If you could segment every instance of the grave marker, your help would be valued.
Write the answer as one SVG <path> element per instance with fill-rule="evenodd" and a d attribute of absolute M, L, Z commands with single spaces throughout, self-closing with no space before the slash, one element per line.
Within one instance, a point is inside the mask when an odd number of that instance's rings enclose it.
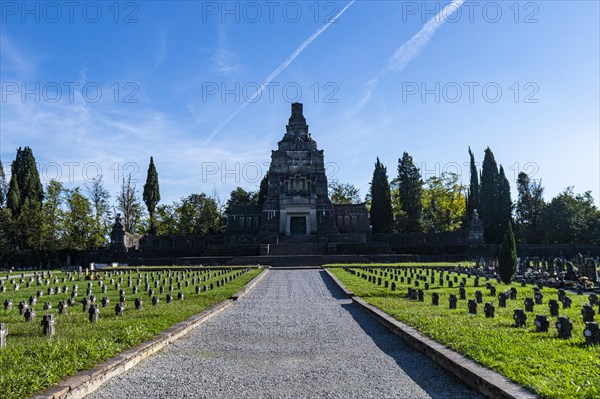
<path fill-rule="evenodd" d="M 548 330 L 550 323 L 548 320 L 546 315 L 537 314 L 534 323 L 536 326 L 536 331 L 539 332 L 548 332 Z"/>
<path fill-rule="evenodd" d="M 514 311 L 513 317 L 515 321 L 515 327 L 525 327 L 526 323 L 527 317 L 523 310 L 524 309 L 514 309 L 513 313 Z"/>
<path fill-rule="evenodd" d="M 43 329 L 43 334 L 49 336 L 53 336 L 55 333 L 55 320 L 53 315 L 51 314 L 44 314 L 41 323 L 41 325 Z"/>
<path fill-rule="evenodd" d="M 572 332 L 573 326 L 568 317 L 564 316 L 560 316 L 559 315 L 557 323 L 556 321 L 556 326 L 558 333 L 558 337 L 564 339 L 570 339 L 572 335 Z"/>

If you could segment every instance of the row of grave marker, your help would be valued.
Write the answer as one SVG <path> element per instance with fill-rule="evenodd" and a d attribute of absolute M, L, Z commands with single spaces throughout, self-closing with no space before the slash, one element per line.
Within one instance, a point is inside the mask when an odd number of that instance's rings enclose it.
<path fill-rule="evenodd" d="M 96 296 L 91 293 L 92 283 L 88 283 L 88 296 L 83 298 L 82 303 L 83 311 L 88 313 L 90 324 L 99 321 L 100 309 L 96 303 Z M 203 286 L 196 286 L 195 290 L 196 294 L 210 290 L 222 286 L 249 271 L 249 268 L 240 269 L 232 275 L 229 275 L 224 278 Z M 26 322 L 34 321 L 36 314 L 35 310 L 31 306 L 35 305 L 37 300 L 36 296 L 29 297 L 29 304 L 25 301 L 21 301 L 18 306 L 20 315 L 24 316 Z M 43 334 L 51 336 L 55 334 L 55 318 L 53 314 L 44 314 L 41 321 L 41 325 Z M 76 294 L 78 290 L 78 286 L 74 284 L 71 297 L 66 301 L 59 301 L 58 306 L 58 311 L 60 315 L 64 315 L 68 313 L 68 308 L 74 306 Z M 115 316 L 122 316 L 125 308 L 125 294 L 123 290 L 120 290 L 120 300 L 115 306 Z M 8 335 L 8 329 L 6 323 L 0 323 L 0 349 L 6 348 L 6 338 Z M 160 301 L 159 297 L 155 295 L 154 289 L 147 287 L 148 294 L 151 299 L 153 307 L 159 305 Z M 136 310 L 141 310 L 143 305 L 143 299 L 138 297 L 134 301 L 134 306 Z M 11 309 L 13 305 L 12 300 L 6 299 L 4 302 L 4 308 L 6 312 Z M 110 303 L 109 297 L 103 297 L 101 303 L 103 307 L 107 307 Z M 174 300 L 172 293 L 167 293 L 165 297 L 166 303 L 170 303 Z M 43 310 L 48 310 L 52 308 L 51 302 L 44 302 Z M 184 300 L 184 292 L 177 292 L 177 300 Z M 43 296 L 39 289 L 37 297 Z M 161 294 L 165 293 L 161 285 L 160 290 Z M 217 275 L 220 276 L 227 273 L 218 272 Z M 209 271 L 208 278 L 212 277 Z M 177 288 L 182 288 L 180 283 Z M 66 290 L 62 292 L 68 292 L 68 286 Z M 170 291 L 174 290 L 170 285 Z M 134 294 L 138 291 L 134 289 Z M 101 286 L 106 287 L 105 285 L 99 284 Z M 207 281 L 206 277 L 203 281 Z M 200 278 L 196 281 L 200 282 Z"/>
<path fill-rule="evenodd" d="M 595 312 L 592 305 L 598 305 L 600 314 L 600 303 L 596 294 L 592 293 L 590 297 L 590 303 L 583 304 L 581 313 L 585 324 L 584 335 L 587 344 L 600 344 L 600 329 L 594 319 Z M 555 323 L 560 338 L 567 339 L 571 338 L 573 326 L 568 317 L 558 315 L 558 301 L 563 302 L 563 308 L 570 308 L 572 301 L 565 293 L 565 289 L 559 289 L 558 300 L 552 300 L 548 302 L 551 316 L 557 316 L 559 320 Z M 515 309 L 513 316 L 515 327 L 525 327 L 527 318 L 526 312 L 534 312 L 534 304 L 543 304 L 543 297 L 540 288 L 536 286 L 533 298 L 526 298 L 524 302 L 525 309 Z M 389 282 L 381 277 L 365 274 L 350 268 L 343 268 L 348 272 L 372 283 L 396 291 L 396 281 Z M 462 280 L 459 289 L 459 298 L 454 294 L 449 294 L 449 309 L 457 309 L 457 299 L 466 300 L 465 279 Z M 475 299 L 469 299 L 467 305 L 469 314 L 477 314 L 477 305 L 483 303 L 483 295 L 481 291 L 475 291 Z M 499 307 L 506 307 L 506 300 L 510 298 L 516 301 L 517 293 L 516 287 L 498 295 Z M 547 332 L 549 324 L 547 316 L 538 314 L 534 322 L 537 332 Z M 406 298 L 424 302 L 424 290 L 408 287 Z M 495 318 L 495 308 L 492 303 L 486 301 L 484 309 L 485 318 Z M 432 292 L 432 306 L 439 306 L 439 293 Z M 495 296 L 497 289 L 488 282 L 486 286 L 490 291 L 490 295 Z M 398 273 L 391 273 L 390 277 L 397 281 Z M 360 270 L 372 273 L 369 268 L 361 267 Z M 378 274 L 387 277 L 387 273 L 380 270 Z M 429 285 L 425 282 L 425 290 L 429 289 Z"/>

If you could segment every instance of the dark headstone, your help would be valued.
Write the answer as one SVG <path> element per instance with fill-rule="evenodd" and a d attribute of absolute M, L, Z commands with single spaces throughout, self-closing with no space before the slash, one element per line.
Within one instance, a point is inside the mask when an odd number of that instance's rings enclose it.
<path fill-rule="evenodd" d="M 477 291 L 475 292 L 476 302 L 479 304 L 483 303 L 482 297 L 482 293 L 481 291 Z"/>
<path fill-rule="evenodd" d="M 504 308 L 506 308 L 507 294 L 504 292 L 503 292 L 498 295 L 499 305 L 499 307 Z"/>
<path fill-rule="evenodd" d="M 43 334 L 49 336 L 53 336 L 55 333 L 55 320 L 53 315 L 51 314 L 44 314 L 41 323 L 41 325 L 43 329 Z"/>
<path fill-rule="evenodd" d="M 432 305 L 437 306 L 439 305 L 439 294 L 437 293 L 432 293 Z"/>
<path fill-rule="evenodd" d="M 548 332 L 548 330 L 550 323 L 548 320 L 546 315 L 537 314 L 534 323 L 536 326 L 536 331 L 539 332 Z"/>
<path fill-rule="evenodd" d="M 587 322 L 585 326 L 584 332 L 584 336 L 587 344 L 600 344 L 600 329 L 597 322 Z"/>
<path fill-rule="evenodd" d="M 43 306 L 43 310 L 49 310 L 53 307 L 52 306 L 51 302 L 45 302 Z"/>
<path fill-rule="evenodd" d="M 459 290 L 459 299 L 462 300 L 466 300 L 466 291 L 464 287 L 460 287 Z"/>
<path fill-rule="evenodd" d="M 450 294 L 449 299 L 449 309 L 456 309 L 457 304 L 457 300 L 456 295 L 452 294 Z"/>
<path fill-rule="evenodd" d="M 107 307 L 110 303 L 110 301 L 108 297 L 103 297 L 101 301 L 102 307 Z"/>
<path fill-rule="evenodd" d="M 137 310 L 141 310 L 142 308 L 143 302 L 141 298 L 136 298 L 134 302 L 135 309 Z"/>
<path fill-rule="evenodd" d="M 7 311 L 11 309 L 13 305 L 13 303 L 11 299 L 6 299 L 4 302 L 4 307 L 5 311 Z"/>
<path fill-rule="evenodd" d="M 418 290 L 417 291 L 417 298 L 419 302 L 424 302 L 424 291 L 420 289 Z"/>
<path fill-rule="evenodd" d="M 33 321 L 36 315 L 36 314 L 35 310 L 31 308 L 27 308 L 25 311 L 24 316 L 26 322 L 28 322 Z"/>
<path fill-rule="evenodd" d="M 510 290 L 510 299 L 512 300 L 516 300 L 517 298 L 517 289 L 514 287 L 513 286 Z"/>
<path fill-rule="evenodd" d="M 171 295 L 170 293 L 166 295 L 166 301 L 167 303 L 171 303 L 172 301 L 172 293 Z"/>
<path fill-rule="evenodd" d="M 555 317 L 559 316 L 559 308 L 558 301 L 556 300 L 549 300 L 548 305 L 549 305 L 550 315 L 551 316 Z"/>
<path fill-rule="evenodd" d="M 534 302 L 532 298 L 526 298 L 524 302 L 525 307 L 525 311 L 529 312 L 533 312 L 534 310 Z"/>
<path fill-rule="evenodd" d="M 471 314 L 477 314 L 477 302 L 474 300 L 470 299 L 468 302 L 468 313 Z"/>
<path fill-rule="evenodd" d="M 66 315 L 68 312 L 68 304 L 64 301 L 60 301 L 58 304 L 58 308 L 59 314 L 64 315 Z"/>
<path fill-rule="evenodd" d="M 565 295 L 562 300 L 563 305 L 563 309 L 567 309 L 571 307 L 572 301 L 572 299 L 568 296 Z"/>
<path fill-rule="evenodd" d="M 583 317 L 583 321 L 584 323 L 589 322 L 594 322 L 594 318 L 595 312 L 593 308 L 590 304 L 586 303 L 585 303 L 582 308 L 581 313 Z"/>
<path fill-rule="evenodd" d="M 157 306 L 159 303 L 159 297 L 155 296 L 153 296 L 152 299 L 152 304 L 153 306 Z"/>
<path fill-rule="evenodd" d="M 514 309 L 513 313 L 514 311 L 513 317 L 515 321 L 515 327 L 525 327 L 526 323 L 527 317 L 523 310 L 524 309 Z"/>
<path fill-rule="evenodd" d="M 572 335 L 572 332 L 573 326 L 568 317 L 564 316 L 560 316 L 559 315 L 557 323 L 556 321 L 556 326 L 558 333 L 558 337 L 564 339 L 570 339 Z"/>
<path fill-rule="evenodd" d="M 92 304 L 90 307 L 88 312 L 89 316 L 89 321 L 92 323 L 94 323 L 98 321 L 99 317 L 99 309 L 97 305 L 96 304 Z"/>
<path fill-rule="evenodd" d="M 117 303 L 115 306 L 115 315 L 117 316 L 121 316 L 123 315 L 124 307 L 125 307 L 124 303 Z"/>
<path fill-rule="evenodd" d="M 494 318 L 495 314 L 495 309 L 493 305 L 489 302 L 487 302 L 484 306 L 484 313 L 486 318 Z"/>

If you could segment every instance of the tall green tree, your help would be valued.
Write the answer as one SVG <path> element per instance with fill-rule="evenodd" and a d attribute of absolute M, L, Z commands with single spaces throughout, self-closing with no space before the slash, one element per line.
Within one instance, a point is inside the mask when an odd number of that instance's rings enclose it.
<path fill-rule="evenodd" d="M 181 205 L 175 202 L 172 204 L 162 204 L 157 207 L 155 216 L 156 230 L 157 235 L 178 235 L 178 215 L 177 208 Z"/>
<path fill-rule="evenodd" d="M 575 194 L 572 186 L 568 188 L 552 199 L 543 209 L 541 213 L 541 218 L 542 230 L 546 233 L 545 241 L 549 243 L 589 243 L 598 244 L 600 240 L 600 235 L 599 226 L 600 212 L 594 204 L 594 199 L 589 191 L 582 194 Z"/>
<path fill-rule="evenodd" d="M 543 188 L 540 181 L 531 180 L 527 173 L 522 172 L 518 174 L 517 183 L 517 187 L 518 197 L 516 205 L 516 224 L 515 226 L 517 242 L 537 244 L 542 242 L 544 238 L 544 233 L 541 227 L 541 214 L 545 204 L 543 198 Z"/>
<path fill-rule="evenodd" d="M 42 209 L 43 219 L 42 232 L 43 238 L 43 249 L 50 251 L 55 251 L 64 247 L 63 237 L 64 233 L 65 212 L 63 208 L 65 189 L 60 181 L 52 180 L 46 185 L 46 193 Z"/>
<path fill-rule="evenodd" d="M 480 193 L 480 208 L 479 213 L 484 229 L 484 238 L 486 243 L 493 244 L 501 242 L 504 231 L 500 232 L 498 228 L 499 213 L 497 207 L 498 187 L 499 173 L 497 164 L 493 153 L 489 147 L 485 151 L 484 159 L 482 165 Z"/>
<path fill-rule="evenodd" d="M 418 168 L 413 161 L 413 158 L 405 151 L 398 163 L 398 181 L 400 204 L 403 217 L 398 219 L 399 229 L 405 232 L 421 232 L 422 201 L 423 182 Z"/>
<path fill-rule="evenodd" d="M 143 199 L 147 207 L 149 215 L 149 222 L 150 226 L 149 231 L 150 234 L 156 234 L 156 229 L 154 221 L 154 213 L 156 206 L 160 200 L 160 195 L 158 175 L 156 168 L 154 164 L 153 157 L 151 157 L 150 162 L 147 173 L 147 177 L 146 182 L 144 186 L 143 193 Z"/>
<path fill-rule="evenodd" d="M 7 197 L 7 205 L 11 212 L 11 219 L 14 224 L 13 229 L 14 246 L 19 249 L 30 249 L 39 250 L 42 246 L 42 211 L 43 189 L 33 154 L 29 147 L 24 147 L 17 150 L 16 158 L 11 167 L 11 177 Z"/>
<path fill-rule="evenodd" d="M 194 194 L 182 199 L 181 203 L 176 208 L 178 226 L 177 230 L 179 235 L 201 235 L 216 234 L 223 231 L 222 221 L 221 216 L 218 211 L 218 207 L 216 201 L 202 192 L 201 194 Z"/>
<path fill-rule="evenodd" d="M 258 197 L 255 192 L 247 191 L 241 187 L 238 187 L 230 193 L 230 197 L 227 202 L 225 208 L 225 214 L 228 214 L 230 207 L 238 205 L 258 205 Z"/>
<path fill-rule="evenodd" d="M 91 204 L 89 200 L 81 193 L 78 187 L 72 190 L 67 190 L 67 209 L 65 215 L 65 247 L 71 250 L 87 250 L 94 249 L 95 241 L 94 236 L 94 218 Z"/>
<path fill-rule="evenodd" d="M 19 210 L 20 206 L 20 200 L 21 196 L 16 177 L 11 176 L 9 187 L 7 194 L 6 206 L 13 214 L 17 214 Z"/>
<path fill-rule="evenodd" d="M 498 243 L 504 238 L 504 233 L 508 227 L 508 225 L 512 223 L 512 219 L 513 203 L 511 197 L 510 185 L 508 180 L 505 175 L 504 169 L 500 165 L 497 183 L 497 208 L 496 206 L 497 214 L 497 225 Z"/>
<path fill-rule="evenodd" d="M 371 184 L 370 191 L 371 196 L 370 219 L 373 233 L 389 233 L 393 231 L 393 217 L 390 190 L 386 167 L 380 162 L 379 158 L 377 158 Z"/>
<path fill-rule="evenodd" d="M 466 225 L 469 223 L 472 217 L 474 210 L 480 208 L 480 194 L 479 175 L 475 161 L 474 155 L 469 146 L 468 151 L 470 159 L 470 184 L 468 189 L 465 216 L 464 220 Z"/>
<path fill-rule="evenodd" d="M 8 188 L 8 184 L 6 180 L 6 176 L 5 174 L 4 167 L 1 160 L 0 161 L 0 209 L 5 207 L 6 205 L 7 196 Z"/>
<path fill-rule="evenodd" d="M 504 236 L 498 260 L 500 278 L 504 283 L 509 284 L 516 271 L 517 260 L 516 245 L 511 222 L 508 226 Z"/>
<path fill-rule="evenodd" d="M 337 204 L 357 204 L 361 202 L 360 194 L 360 190 L 353 185 L 349 183 L 341 183 L 336 180 L 331 180 L 328 187 L 329 191 L 329 195 L 332 203 Z"/>
<path fill-rule="evenodd" d="M 28 202 L 36 206 L 41 207 L 44 193 L 34 157 L 32 151 L 29 147 L 24 147 L 23 149 L 19 148 L 14 162 L 11 167 L 11 183 L 9 187 L 9 192 L 8 197 L 11 197 L 11 190 L 18 189 L 18 195 L 13 198 L 13 201 L 18 199 L 18 203 L 12 203 L 13 208 L 11 208 L 14 214 L 19 213 L 24 204 Z"/>
<path fill-rule="evenodd" d="M 93 220 L 94 218 L 92 244 L 93 249 L 98 249 L 104 247 L 108 244 L 108 237 L 113 223 L 111 209 L 109 201 L 110 199 L 110 194 L 104 186 L 103 178 L 101 175 L 92 179 L 88 182 L 84 183 L 86 194 L 92 206 Z"/>
<path fill-rule="evenodd" d="M 123 215 L 124 228 L 127 232 L 134 233 L 138 233 L 141 229 L 141 225 L 143 221 L 143 207 L 138 197 L 136 188 L 131 181 L 131 174 L 127 178 L 123 177 L 122 182 L 121 189 L 116 198 L 117 207 L 117 211 Z"/>
<path fill-rule="evenodd" d="M 463 220 L 466 207 L 466 203 L 464 193 L 464 187 L 459 183 L 460 177 L 454 173 L 442 173 L 440 177 L 434 176 L 430 177 L 426 182 L 422 197 L 423 204 L 422 219 L 422 227 L 425 232 L 438 232 L 453 231 L 460 228 Z"/>

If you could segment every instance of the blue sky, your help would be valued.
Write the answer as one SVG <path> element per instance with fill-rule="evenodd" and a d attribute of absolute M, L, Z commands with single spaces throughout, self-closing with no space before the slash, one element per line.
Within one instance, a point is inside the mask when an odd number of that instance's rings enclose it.
<path fill-rule="evenodd" d="M 542 181 L 547 201 L 569 185 L 579 192 L 591 190 L 597 204 L 600 197 L 600 166 L 599 3 L 595 1 L 480 2 L 455 0 L 436 2 L 385 1 L 303 2 L 80 2 L 70 8 L 62 2 L 6 2 L 1 3 L 0 47 L 0 156 L 6 168 L 14 158 L 17 146 L 31 146 L 45 184 L 52 177 L 73 188 L 101 172 L 112 195 L 117 193 L 122 174 L 132 174 L 142 188 L 150 155 L 154 157 L 159 175 L 163 204 L 196 192 L 216 193 L 224 201 L 236 185 L 255 191 L 289 118 L 290 102 L 301 100 L 313 137 L 324 150 L 330 179 L 354 183 L 365 196 L 376 156 L 382 160 L 393 178 L 402 151 L 410 153 L 426 177 L 446 171 L 459 172 L 468 184 L 468 145 L 480 163 L 488 145 L 507 172 L 516 199 L 514 180 L 521 170 Z"/>

